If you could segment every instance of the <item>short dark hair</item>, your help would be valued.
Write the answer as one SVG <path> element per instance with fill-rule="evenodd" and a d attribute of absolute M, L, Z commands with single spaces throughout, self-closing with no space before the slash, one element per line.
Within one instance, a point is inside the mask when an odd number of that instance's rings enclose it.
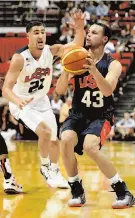
<path fill-rule="evenodd" d="M 26 26 L 26 32 L 28 33 L 30 31 L 32 27 L 37 26 L 41 26 L 45 27 L 45 24 L 39 21 L 30 21 Z"/>
<path fill-rule="evenodd" d="M 112 31 L 111 31 L 110 27 L 102 23 L 96 23 L 96 25 L 98 25 L 102 27 L 103 27 L 104 33 L 103 31 L 104 36 L 107 36 L 108 37 L 108 41 L 107 42 L 109 41 L 112 35 Z"/>

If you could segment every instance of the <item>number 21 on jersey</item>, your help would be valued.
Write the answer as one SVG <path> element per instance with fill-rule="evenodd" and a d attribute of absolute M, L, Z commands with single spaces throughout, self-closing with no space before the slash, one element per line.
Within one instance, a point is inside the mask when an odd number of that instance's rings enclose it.
<path fill-rule="evenodd" d="M 81 101 L 82 103 L 86 104 L 86 107 L 90 107 L 91 106 L 96 108 L 100 108 L 104 106 L 104 104 L 103 97 L 104 97 L 102 93 L 103 92 L 98 91 L 94 91 L 92 94 L 93 97 L 96 97 L 96 101 L 92 102 L 91 99 L 90 95 L 91 97 L 91 91 L 87 90 L 86 90 L 83 97 Z"/>
<path fill-rule="evenodd" d="M 43 81 L 44 83 L 44 78 L 42 78 L 42 79 L 34 81 L 30 83 L 30 87 L 28 92 L 31 93 L 37 92 L 36 91 L 44 88 Z"/>

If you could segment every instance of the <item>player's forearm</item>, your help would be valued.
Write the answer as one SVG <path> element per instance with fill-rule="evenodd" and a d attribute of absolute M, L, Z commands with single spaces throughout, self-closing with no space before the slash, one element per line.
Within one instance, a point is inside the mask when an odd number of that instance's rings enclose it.
<path fill-rule="evenodd" d="M 73 42 L 79 46 L 82 46 L 83 48 L 84 44 L 84 40 L 85 36 L 84 27 L 83 29 L 81 28 L 77 28 L 75 31 L 75 36 Z"/>
<path fill-rule="evenodd" d="M 56 85 L 56 92 L 60 95 L 65 94 L 66 91 L 68 87 L 68 80 L 69 74 L 67 72 L 63 72 L 59 78 Z"/>
<path fill-rule="evenodd" d="M 99 89 L 105 97 L 107 97 L 111 95 L 112 95 L 113 91 L 112 87 L 109 83 L 102 75 L 97 69 L 93 74 L 93 76 L 96 82 Z"/>
<path fill-rule="evenodd" d="M 2 93 L 3 97 L 4 97 L 9 101 L 10 101 L 15 104 L 18 105 L 18 102 L 20 102 L 20 98 L 16 95 L 15 94 L 13 91 L 8 88 L 4 87 L 3 86 Z"/>

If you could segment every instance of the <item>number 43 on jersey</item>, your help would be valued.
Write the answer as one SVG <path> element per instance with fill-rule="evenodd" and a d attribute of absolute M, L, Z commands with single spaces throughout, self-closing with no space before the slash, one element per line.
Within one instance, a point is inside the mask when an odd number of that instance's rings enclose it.
<path fill-rule="evenodd" d="M 86 90 L 83 97 L 81 101 L 82 103 L 86 104 L 86 107 L 90 107 L 91 106 L 96 108 L 100 108 L 104 106 L 104 104 L 103 97 L 104 97 L 102 93 L 103 92 L 98 91 L 94 91 L 92 94 L 93 97 L 96 97 L 96 101 L 92 102 L 91 99 L 91 91 L 87 90 Z"/>

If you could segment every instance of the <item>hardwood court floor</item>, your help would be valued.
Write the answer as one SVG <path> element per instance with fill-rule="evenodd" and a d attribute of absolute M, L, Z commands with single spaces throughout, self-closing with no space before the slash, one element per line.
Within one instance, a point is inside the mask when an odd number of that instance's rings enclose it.
<path fill-rule="evenodd" d="M 85 206 L 81 208 L 69 208 L 67 205 L 67 201 L 70 196 L 70 191 L 68 190 L 53 189 L 48 187 L 43 177 L 39 172 L 40 164 L 38 155 L 37 142 L 15 142 L 9 146 L 11 151 L 9 153 L 13 171 L 16 177 L 20 184 L 22 184 L 25 192 L 25 194 L 11 196 L 4 194 L 3 189 L 3 178 L 0 172 L 0 218 L 135 218 L 135 207 L 128 209 L 118 210 L 114 210 L 110 207 L 115 198 L 115 194 L 107 191 L 111 189 L 106 178 L 100 172 L 95 164 L 85 155 L 81 157 L 78 156 L 80 173 L 81 177 L 82 177 L 84 186 L 86 193 L 87 202 Z M 127 183 L 134 195 L 135 193 L 135 145 L 127 143 L 117 143 L 107 142 L 102 151 L 110 158 L 117 168 L 121 176 Z M 63 174 L 66 175 L 62 163 L 60 158 L 60 168 Z"/>

